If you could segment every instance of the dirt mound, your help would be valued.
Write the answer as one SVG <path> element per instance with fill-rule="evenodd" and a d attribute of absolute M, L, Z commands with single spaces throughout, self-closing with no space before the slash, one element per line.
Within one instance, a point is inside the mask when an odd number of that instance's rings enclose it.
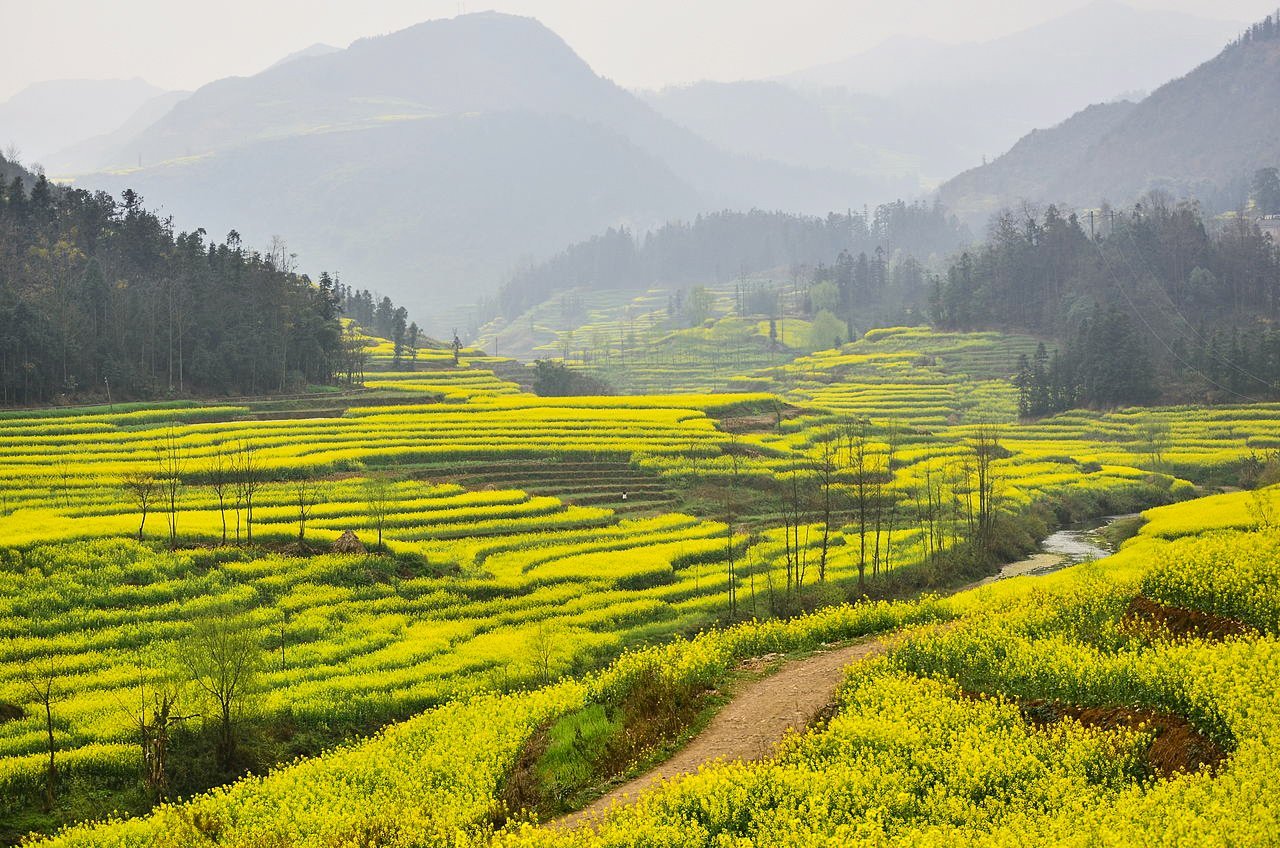
<path fill-rule="evenodd" d="M 26 712 L 21 706 L 12 703 L 0 701 L 0 724 L 12 721 L 20 720 L 26 717 Z"/>
<path fill-rule="evenodd" d="M 1166 605 L 1142 596 L 1137 596 L 1129 604 L 1122 618 L 1122 625 L 1138 632 L 1155 632 L 1181 638 L 1189 638 L 1218 641 L 1230 636 L 1251 634 L 1259 632 L 1255 628 L 1239 620 L 1185 608 Z"/>
<path fill-rule="evenodd" d="M 351 530 L 346 530 L 333 542 L 332 547 L 333 552 L 337 553 L 356 554 L 363 554 L 367 553 L 366 548 L 355 533 Z"/>
<path fill-rule="evenodd" d="M 744 434 L 744 433 L 773 432 L 777 430 L 782 422 L 791 420 L 808 413 L 810 411 L 787 404 L 782 406 L 776 411 L 745 415 L 723 417 L 718 420 L 718 428 L 725 432 Z"/>
<path fill-rule="evenodd" d="M 1215 769 L 1227 756 L 1222 749 L 1202 734 L 1186 720 L 1176 715 L 1119 707 L 1082 707 L 1029 699 L 1019 703 L 1023 718 L 1033 725 L 1043 726 L 1070 717 L 1086 726 L 1106 730 L 1123 729 L 1152 735 L 1152 741 L 1146 752 L 1146 762 L 1152 773 L 1164 779 L 1182 772 L 1195 772 L 1204 768 Z"/>

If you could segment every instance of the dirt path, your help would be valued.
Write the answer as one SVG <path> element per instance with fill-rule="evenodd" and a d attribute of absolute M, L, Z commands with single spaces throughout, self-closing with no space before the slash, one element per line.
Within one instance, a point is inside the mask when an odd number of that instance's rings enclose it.
<path fill-rule="evenodd" d="M 831 702 L 849 664 L 884 651 L 882 639 L 871 639 L 788 663 L 775 673 L 751 683 L 738 692 L 714 717 L 708 726 L 671 758 L 647 773 L 616 788 L 579 811 L 551 822 L 552 827 L 568 828 L 598 819 L 614 805 L 631 801 L 648 788 L 663 779 L 696 772 L 699 767 L 714 760 L 757 760 L 771 755 L 787 730 L 804 728 Z"/>
<path fill-rule="evenodd" d="M 704 730 L 669 759 L 647 773 L 617 787 L 579 811 L 547 823 L 552 828 L 569 828 L 593 822 L 614 806 L 627 803 L 661 780 L 696 772 L 700 766 L 718 759 L 751 761 L 770 756 L 788 729 L 803 730 L 832 700 L 849 664 L 885 652 L 885 635 L 788 663 L 775 673 L 751 683 L 735 694 Z M 1034 573 L 1059 563 L 1064 557 L 1056 553 L 1038 553 L 1008 566 L 1000 573 L 946 592 L 950 595 L 987 585 L 1005 577 Z"/>

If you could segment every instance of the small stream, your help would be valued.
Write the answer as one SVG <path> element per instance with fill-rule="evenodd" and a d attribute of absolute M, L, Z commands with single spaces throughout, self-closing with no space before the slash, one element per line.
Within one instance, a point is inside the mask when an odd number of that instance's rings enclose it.
<path fill-rule="evenodd" d="M 1099 531 L 1117 521 L 1132 518 L 1135 514 L 1109 516 L 1081 527 L 1060 530 L 1045 538 L 1040 544 L 1040 552 L 1022 560 L 1004 565 L 997 574 L 984 580 L 984 584 L 1011 577 L 1048 574 L 1068 566 L 1103 558 L 1114 552 L 1109 542 Z"/>

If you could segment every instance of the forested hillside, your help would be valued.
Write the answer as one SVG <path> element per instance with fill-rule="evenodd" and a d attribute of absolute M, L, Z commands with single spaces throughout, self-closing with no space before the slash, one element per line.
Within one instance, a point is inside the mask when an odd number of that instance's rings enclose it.
<path fill-rule="evenodd" d="M 882 253 L 886 258 L 900 251 L 924 259 L 933 255 L 944 256 L 968 241 L 969 235 L 941 206 L 900 202 L 881 205 L 871 211 L 831 214 L 824 218 L 755 210 L 745 213 L 727 211 L 698 217 L 691 222 L 673 222 L 641 237 L 625 229 L 615 229 L 574 245 L 552 259 L 517 273 L 502 289 L 497 299 L 496 311 L 510 319 L 560 290 L 578 287 L 605 289 L 642 290 L 656 283 L 671 285 L 718 282 L 765 270 L 787 269 L 796 264 L 833 263 L 839 254 Z"/>
<path fill-rule="evenodd" d="M 1247 203 L 1252 178 L 1259 169 L 1280 165 L 1280 113 L 1274 107 L 1280 99 L 1280 15 L 1272 15 L 1249 29 L 1216 57 L 1187 74 L 1164 85 L 1131 109 L 1111 106 L 1106 113 L 1087 110 L 1051 132 L 1064 142 L 1046 148 L 1036 136 L 1028 137 L 1005 156 L 956 178 L 939 191 L 943 201 L 965 215 L 985 215 L 995 208 L 1024 201 L 1088 206 L 1103 198 L 1125 206 L 1150 189 L 1162 189 L 1180 197 L 1195 197 L 1213 211 L 1231 211 Z M 1118 122 L 1102 117 L 1122 117 Z"/>
<path fill-rule="evenodd" d="M 191 393 L 250 394 L 283 391 L 333 379 L 343 343 L 334 284 L 324 275 L 319 286 L 293 269 L 293 259 L 281 247 L 264 254 L 247 248 L 233 230 L 222 243 L 208 239 L 205 231 L 175 232 L 170 222 L 143 208 L 141 196 L 127 190 L 119 203 L 106 193 L 56 188 L 43 175 L 34 177 L 13 163 L 0 160 L 0 170 L 10 177 L 0 189 L 0 402 L 11 404 L 43 403 L 65 396 L 92 394 L 114 399 Z"/>
<path fill-rule="evenodd" d="M 1081 404 L 1108 406 L 1153 400 L 1163 393 L 1173 398 L 1235 401 L 1275 396 L 1280 385 L 1280 336 L 1273 327 L 1280 316 L 1280 256 L 1273 241 L 1246 218 L 1237 218 L 1218 228 L 1207 224 L 1194 204 L 1173 202 L 1157 193 L 1126 211 L 1104 210 L 1091 221 L 1050 208 L 1043 216 L 998 215 L 986 244 L 958 256 L 933 289 L 930 306 L 937 325 L 949 328 L 1014 328 L 1065 342 L 1061 360 L 1043 361 L 1023 375 L 1033 396 L 1027 411 L 1040 414 Z"/>
<path fill-rule="evenodd" d="M 1039 198 L 1043 196 L 1045 175 L 1054 172 L 1065 161 L 1071 160 L 1120 123 L 1137 107 L 1129 100 L 1090 106 L 1050 129 L 1032 131 L 1005 154 L 987 165 L 963 172 L 942 186 L 937 195 L 938 201 L 954 209 L 957 215 L 975 223 L 986 221 L 1003 207 L 1020 198 Z"/>

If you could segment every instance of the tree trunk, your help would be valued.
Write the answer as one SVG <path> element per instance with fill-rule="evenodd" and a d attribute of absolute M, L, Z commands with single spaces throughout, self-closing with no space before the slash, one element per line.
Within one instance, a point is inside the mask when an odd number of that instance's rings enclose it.
<path fill-rule="evenodd" d="M 45 812 L 52 811 L 56 798 L 56 786 L 57 770 L 55 758 L 56 747 L 51 707 L 53 702 L 47 697 L 44 702 L 48 751 L 48 761 L 46 774 L 45 797 Z"/>

